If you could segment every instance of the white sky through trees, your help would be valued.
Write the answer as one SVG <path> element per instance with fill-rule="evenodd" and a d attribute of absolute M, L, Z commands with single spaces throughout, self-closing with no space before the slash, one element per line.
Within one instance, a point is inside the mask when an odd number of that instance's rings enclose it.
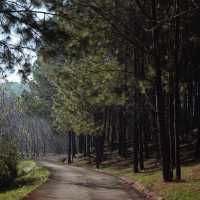
<path fill-rule="evenodd" d="M 4 72 L 5 74 L 0 75 L 0 82 L 6 82 L 4 81 L 15 82 L 21 82 L 21 76 L 18 71 L 22 69 L 22 66 L 21 66 L 17 64 L 14 67 L 14 69 L 10 71 L 9 70 Z M 0 40 L 5 38 L 9 36 L 10 37 L 10 41 L 9 41 L 11 45 L 18 45 L 21 38 L 20 37 L 15 31 L 14 29 L 8 34 L 10 35 L 2 35 L 0 36 Z M 40 8 L 34 8 L 33 6 L 32 10 L 34 10 L 37 14 L 37 20 L 47 20 L 47 19 L 52 16 L 48 14 L 44 14 L 43 12 L 47 12 L 47 9 L 43 6 Z M 37 52 L 35 52 L 27 48 L 28 49 L 25 49 L 23 53 L 26 55 L 28 55 L 30 64 L 33 65 L 37 58 Z M 26 45 L 28 46 L 26 47 L 35 47 L 34 43 L 30 43 Z M 1 66 L 3 70 L 6 66 Z M 15 1 L 16 0 L 12 1 L 15 2 Z M 30 76 L 31 78 L 31 75 Z"/>
<path fill-rule="evenodd" d="M 6 81 L 13 82 L 21 82 L 21 78 L 19 74 L 16 72 L 9 74 L 6 79 L 8 80 Z"/>

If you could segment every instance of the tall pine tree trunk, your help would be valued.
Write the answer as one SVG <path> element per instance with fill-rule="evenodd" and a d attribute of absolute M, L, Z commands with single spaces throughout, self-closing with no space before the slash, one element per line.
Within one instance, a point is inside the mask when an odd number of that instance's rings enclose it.
<path fill-rule="evenodd" d="M 175 60 L 175 125 L 175 148 L 176 166 L 176 179 L 179 180 L 181 179 L 181 173 L 180 156 L 180 147 L 179 149 L 180 143 L 179 139 L 180 127 L 180 98 L 179 73 L 179 57 L 178 59 L 179 51 L 179 21 L 178 17 L 175 21 L 175 54 L 174 52 Z M 179 0 L 175 0 L 175 4 L 176 14 L 180 13 L 179 12 Z"/>
<path fill-rule="evenodd" d="M 69 131 L 68 136 L 68 163 L 69 165 L 72 161 L 72 157 L 71 159 L 72 153 L 72 133 L 73 132 Z"/>
<path fill-rule="evenodd" d="M 167 129 L 166 131 L 165 112 L 165 101 L 163 88 L 162 79 L 162 72 L 161 68 L 162 64 L 161 65 L 160 51 L 160 47 L 159 43 L 160 39 L 160 34 L 157 22 L 157 11 L 158 5 L 156 0 L 152 0 L 152 10 L 154 22 L 154 26 L 156 27 L 153 32 L 154 53 L 154 63 L 156 71 L 156 86 L 157 94 L 158 122 L 159 127 L 160 143 L 160 149 L 162 157 L 162 159 L 163 177 L 164 181 L 172 181 L 173 174 L 171 166 L 170 140 L 169 135 Z"/>
<path fill-rule="evenodd" d="M 175 167 L 175 144 L 174 127 L 174 81 L 173 74 L 171 71 L 169 74 L 169 128 L 171 144 L 170 146 L 171 148 L 171 154 L 172 166 Z"/>

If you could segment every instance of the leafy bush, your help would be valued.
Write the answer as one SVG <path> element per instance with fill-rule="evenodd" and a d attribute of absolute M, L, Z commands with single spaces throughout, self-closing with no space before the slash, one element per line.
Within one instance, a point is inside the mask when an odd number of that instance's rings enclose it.
<path fill-rule="evenodd" d="M 18 154 L 19 156 L 17 146 L 12 142 L 1 138 L 0 141 L 0 187 L 1 189 L 8 186 L 10 185 L 8 184 L 12 184 L 15 179 L 17 175 L 17 170 Z"/>

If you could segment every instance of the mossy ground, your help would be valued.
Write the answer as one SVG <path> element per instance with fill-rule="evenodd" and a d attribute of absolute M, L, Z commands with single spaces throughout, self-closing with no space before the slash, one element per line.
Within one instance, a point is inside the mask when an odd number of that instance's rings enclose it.
<path fill-rule="evenodd" d="M 101 167 L 101 171 L 108 172 L 116 176 L 125 177 L 140 182 L 148 188 L 156 192 L 167 200 L 200 200 L 200 164 L 198 163 L 187 165 L 182 166 L 182 181 L 178 182 L 175 181 L 170 183 L 164 183 L 162 180 L 162 174 L 161 170 L 158 165 L 154 160 L 150 160 L 144 164 L 149 167 L 145 169 L 145 170 L 135 175 L 133 172 L 131 161 L 126 159 L 120 158 L 108 160 L 103 163 Z M 83 159 L 78 159 L 74 165 L 81 166 L 85 166 L 95 168 L 94 163 L 90 164 L 87 160 Z"/>
<path fill-rule="evenodd" d="M 23 161 L 19 162 L 18 167 L 18 178 L 16 179 L 15 184 L 5 191 L 1 191 L 0 194 L 0 200 L 18 200 L 22 199 L 35 189 L 42 184 L 47 181 L 49 175 L 49 171 L 45 168 L 37 166 L 38 165 L 34 162 L 36 161 L 29 160 L 27 161 Z"/>

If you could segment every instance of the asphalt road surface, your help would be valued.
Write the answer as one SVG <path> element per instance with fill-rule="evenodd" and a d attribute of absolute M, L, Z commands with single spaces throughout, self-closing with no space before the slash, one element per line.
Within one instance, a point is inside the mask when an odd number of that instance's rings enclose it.
<path fill-rule="evenodd" d="M 62 165 L 55 162 L 48 161 L 44 161 L 39 163 L 46 167 L 50 170 L 52 175 L 47 183 L 42 186 L 25 199 L 28 200 L 144 200 L 141 194 L 134 190 L 128 186 L 123 184 L 115 177 L 98 173 L 99 172 L 92 171 L 82 168 L 72 166 Z"/>

